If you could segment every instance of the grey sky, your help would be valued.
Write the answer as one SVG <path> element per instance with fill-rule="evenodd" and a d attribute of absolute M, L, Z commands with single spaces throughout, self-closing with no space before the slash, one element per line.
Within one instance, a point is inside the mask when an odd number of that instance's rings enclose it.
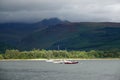
<path fill-rule="evenodd" d="M 84 22 L 89 22 L 87 21 L 93 22 L 100 21 L 105 22 L 103 21 L 116 22 L 120 22 L 120 0 L 0 0 L 0 22 L 33 22 L 40 21 L 41 19 L 54 17 L 58 17 L 58 18 L 67 20 L 71 21 Z"/>

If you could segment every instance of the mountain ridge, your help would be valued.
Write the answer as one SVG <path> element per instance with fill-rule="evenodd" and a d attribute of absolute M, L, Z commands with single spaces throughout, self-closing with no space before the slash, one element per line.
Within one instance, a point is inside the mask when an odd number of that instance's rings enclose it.
<path fill-rule="evenodd" d="M 76 50 L 87 49 L 101 49 L 116 48 L 120 48 L 120 46 L 117 44 L 120 44 L 120 23 L 108 22 L 75 22 L 63 21 L 59 19 L 55 18 L 51 18 L 53 19 L 45 19 L 39 22 L 31 24 L 23 24 L 21 23 L 17 24 L 11 23 L 13 24 L 0 24 L 0 42 L 3 42 L 21 50 L 29 50 L 34 48 L 41 49 L 57 49 L 58 44 L 60 47 L 60 49 Z"/>
<path fill-rule="evenodd" d="M 105 42 L 109 41 L 109 39 L 110 37 L 114 39 L 115 37 L 115 36 L 113 37 L 115 31 L 117 31 L 118 32 L 117 35 L 118 39 L 120 39 L 119 35 L 119 30 L 120 32 L 119 28 L 120 28 L 118 24 L 114 23 L 112 23 L 112 25 L 108 23 L 107 24 L 105 23 L 97 23 L 97 25 L 92 23 L 92 26 L 91 24 L 90 26 L 91 23 L 87 24 L 89 23 L 69 23 L 65 24 L 60 24 L 50 27 L 49 27 L 41 32 L 34 33 L 34 35 L 29 36 L 29 40 L 31 36 L 34 40 L 33 39 L 32 43 L 34 47 L 36 43 L 37 48 L 41 48 L 43 46 L 39 46 L 43 44 L 45 47 L 44 48 L 48 47 L 48 49 L 57 49 L 57 46 L 62 44 L 61 49 L 67 48 L 68 46 L 68 49 L 75 49 L 76 46 L 76 50 L 77 49 L 76 45 L 80 42 L 82 42 L 82 43 L 78 45 L 84 45 L 84 46 L 78 46 L 80 50 L 81 49 L 85 47 L 87 48 L 88 47 L 103 45 Z M 97 40 L 99 40 L 99 42 L 97 42 L 94 46 L 94 43 L 93 42 Z M 85 46 L 86 43 L 90 44 L 91 42 L 91 46 L 89 45 Z M 89 39 L 94 39 L 94 41 L 89 41 Z M 27 37 L 25 41 L 25 44 L 28 40 Z M 71 45 L 75 47 L 69 48 Z M 83 38 L 85 40 L 80 40 Z M 65 45 L 65 44 L 69 44 L 70 45 Z M 71 40 L 73 39 L 73 41 L 69 41 Z M 106 40 L 106 41 L 104 40 L 105 38 Z M 48 46 L 45 46 L 46 44 Z M 112 32 L 113 29 L 113 34 Z M 24 38 L 23 41 L 24 43 Z M 108 31 L 110 32 L 107 32 Z M 110 36 L 107 36 L 108 35 Z M 61 44 L 58 44 L 59 43 Z M 29 46 L 30 48 L 30 45 Z"/>

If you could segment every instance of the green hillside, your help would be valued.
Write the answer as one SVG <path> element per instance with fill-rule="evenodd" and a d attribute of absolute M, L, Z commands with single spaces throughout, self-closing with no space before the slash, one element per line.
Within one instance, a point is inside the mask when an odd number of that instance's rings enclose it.
<path fill-rule="evenodd" d="M 64 49 L 71 50 L 82 50 L 101 49 L 109 49 L 120 48 L 120 23 L 106 22 L 80 22 L 76 23 L 76 22 L 63 21 L 59 19 L 55 18 L 50 18 L 52 19 L 45 19 L 39 22 L 35 23 L 6 23 L 0 24 L 0 52 L 4 52 L 7 48 L 9 49 L 13 48 L 23 50 L 39 49 L 49 49 L 53 50 L 54 49 L 59 49 L 57 48 L 64 50 Z"/>
<path fill-rule="evenodd" d="M 36 48 L 43 49 L 57 49 L 59 45 L 60 49 L 76 50 L 85 49 L 101 49 L 116 48 L 120 48 L 119 43 L 120 45 L 120 24 L 118 23 L 99 23 L 93 22 L 91 23 L 87 22 L 83 22 L 81 23 L 68 23 L 60 24 L 53 26 L 47 28 L 41 31 L 36 32 L 24 38 L 21 42 L 21 47 L 24 49 L 31 49 Z"/>

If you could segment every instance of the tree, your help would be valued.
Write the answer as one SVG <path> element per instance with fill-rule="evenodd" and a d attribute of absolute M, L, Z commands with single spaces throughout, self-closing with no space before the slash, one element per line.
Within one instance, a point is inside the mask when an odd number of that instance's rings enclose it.
<path fill-rule="evenodd" d="M 0 54 L 0 59 L 4 59 L 2 54 Z"/>

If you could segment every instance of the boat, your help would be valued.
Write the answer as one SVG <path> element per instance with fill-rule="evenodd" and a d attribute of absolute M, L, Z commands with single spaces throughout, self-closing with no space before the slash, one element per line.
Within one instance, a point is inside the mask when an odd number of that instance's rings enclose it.
<path fill-rule="evenodd" d="M 53 63 L 59 64 L 63 64 L 65 62 L 61 61 L 54 61 Z"/>
<path fill-rule="evenodd" d="M 55 60 L 53 60 L 49 59 L 51 60 L 46 60 L 46 62 L 53 62 Z"/>
<path fill-rule="evenodd" d="M 64 62 L 64 64 L 78 64 L 78 61 L 66 61 L 68 62 Z"/>
<path fill-rule="evenodd" d="M 53 60 L 49 59 L 51 60 L 46 60 L 46 62 L 54 63 L 61 64 L 65 62 L 62 60 Z"/>
<path fill-rule="evenodd" d="M 64 64 L 66 62 L 70 62 L 72 61 L 64 60 L 54 60 L 53 63 L 62 64 Z"/>
<path fill-rule="evenodd" d="M 66 60 L 52 60 L 50 59 L 45 61 L 48 62 L 59 64 L 78 64 L 78 61 L 74 61 Z"/>

